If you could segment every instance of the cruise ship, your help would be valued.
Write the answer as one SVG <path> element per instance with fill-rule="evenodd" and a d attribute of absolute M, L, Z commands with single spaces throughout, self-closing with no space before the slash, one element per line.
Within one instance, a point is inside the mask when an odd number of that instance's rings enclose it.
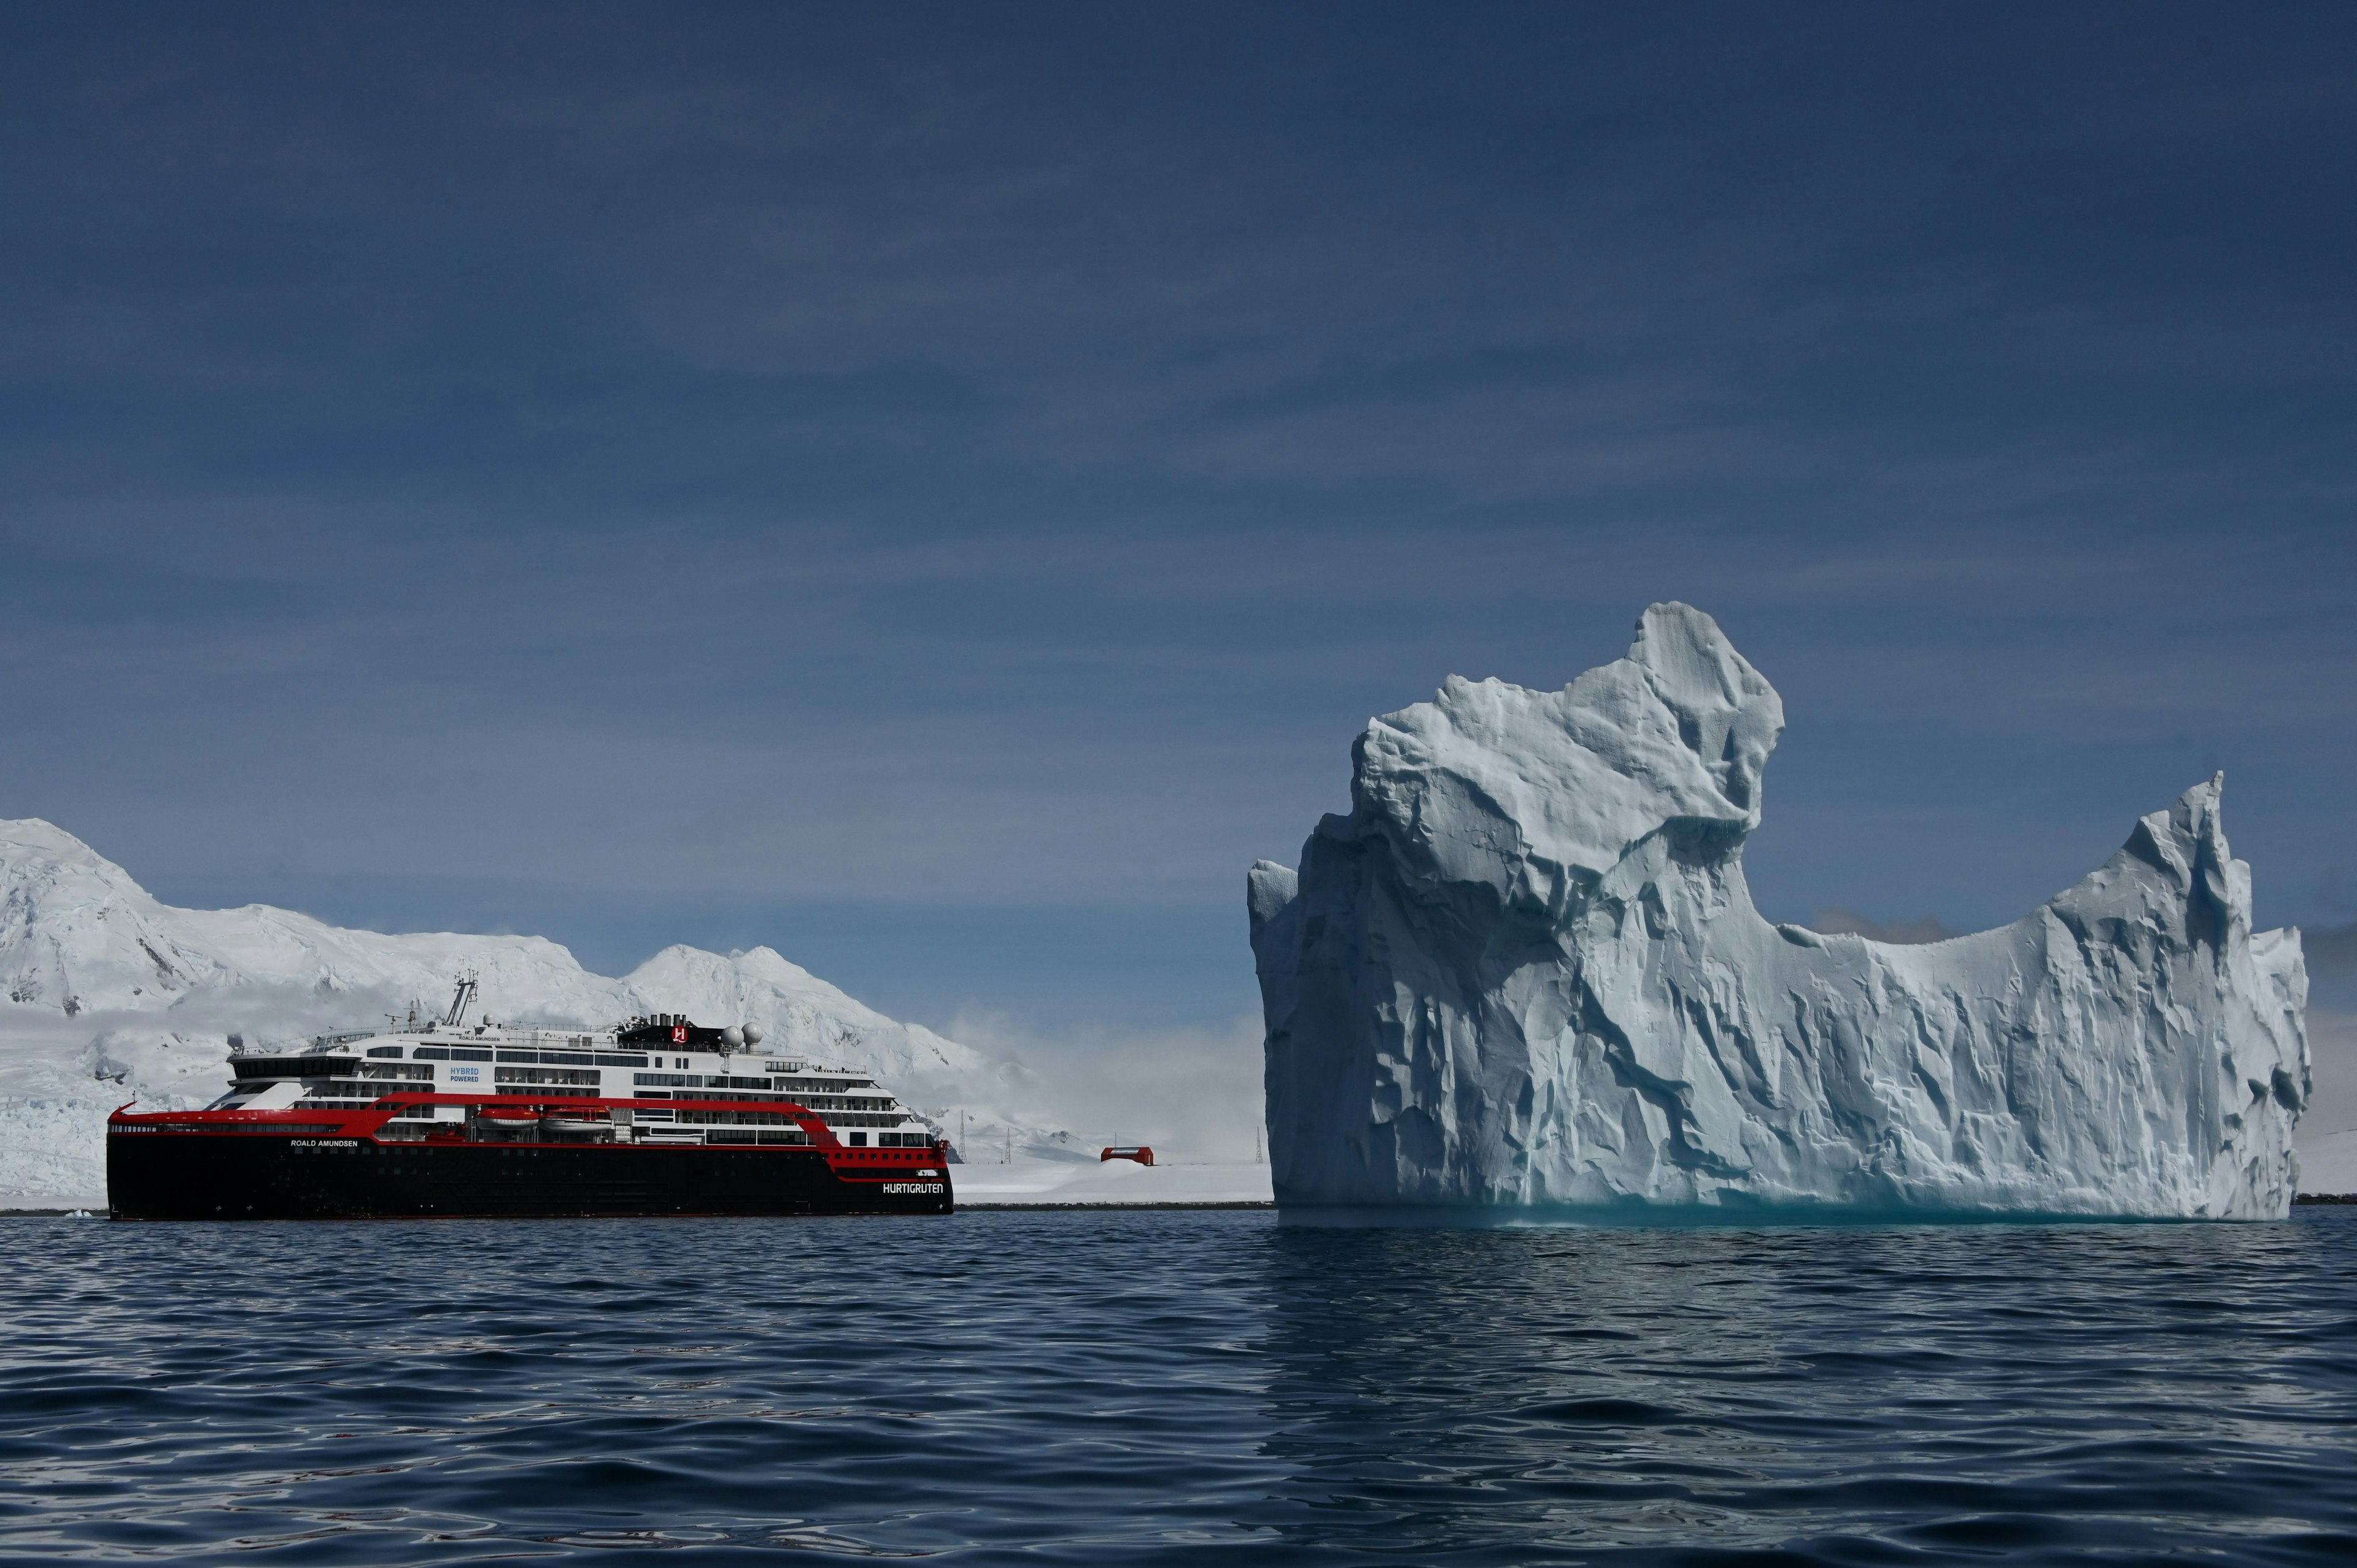
<path fill-rule="evenodd" d="M 476 986 L 465 977 L 441 1019 L 389 1020 L 389 1028 L 317 1036 L 296 1050 L 245 1050 L 233 1036 L 230 1091 L 201 1112 L 113 1113 L 106 1138 L 110 1212 L 120 1219 L 949 1213 L 953 1204 L 947 1145 L 868 1075 L 761 1049 L 762 1032 L 753 1026 L 706 1026 L 664 1013 L 597 1030 L 467 1023 Z"/>

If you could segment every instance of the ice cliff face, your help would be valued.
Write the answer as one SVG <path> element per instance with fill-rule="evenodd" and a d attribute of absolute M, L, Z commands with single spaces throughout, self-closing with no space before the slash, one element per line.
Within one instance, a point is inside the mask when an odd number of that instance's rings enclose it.
<path fill-rule="evenodd" d="M 2284 1216 L 2298 1179 L 2291 1133 L 2309 1090 L 2305 976 L 2297 931 L 2252 932 L 2249 867 L 2229 854 L 2215 778 L 2142 822 L 2104 868 L 2013 925 L 1929 946 L 1894 946 L 1770 924 L 1754 910 L 1740 865 L 1745 837 L 1760 822 L 1762 770 L 1783 726 L 1780 697 L 1702 612 L 1666 603 L 1647 610 L 1629 655 L 1552 693 L 1452 678 L 1436 700 L 1374 720 L 1355 745 L 1351 812 L 1321 821 L 1295 872 L 1264 860 L 1249 875 L 1248 899 L 1265 1009 L 1267 1112 L 1275 1190 L 1280 1203 L 1744 1206 L 2249 1219 Z"/>
<path fill-rule="evenodd" d="M 226 1034 L 235 1030 L 258 1045 L 377 1024 L 414 997 L 438 1012 L 457 972 L 478 973 L 484 1013 L 503 1022 L 597 1025 L 660 1010 L 714 1023 L 757 1023 L 766 1033 L 762 1054 L 797 1056 L 871 1073 L 954 1138 L 961 1109 L 971 1136 L 997 1146 L 1011 1124 L 1018 1146 L 1047 1136 L 1027 1074 L 922 1027 L 893 1021 L 765 948 L 724 955 L 673 946 L 619 979 L 589 973 L 565 947 L 540 938 L 432 933 L 393 935 L 336 928 L 299 913 L 260 906 L 221 911 L 167 907 L 74 835 L 41 820 L 0 821 L 0 1207 L 102 1200 L 103 1116 L 127 1100 L 183 1108 L 213 1101 L 227 1084 Z"/>

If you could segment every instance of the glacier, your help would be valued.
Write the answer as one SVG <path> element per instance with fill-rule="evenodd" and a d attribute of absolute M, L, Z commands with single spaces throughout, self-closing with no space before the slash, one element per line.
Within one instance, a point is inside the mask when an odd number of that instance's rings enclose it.
<path fill-rule="evenodd" d="M 1321 820 L 1294 869 L 1262 860 L 1246 878 L 1250 930 L 1264 1004 L 1266 1111 L 1275 1191 L 1281 1206 L 1462 1205 L 1699 1213 L 2080 1216 L 2255 1219 L 2286 1216 L 2299 1179 L 2293 1132 L 2310 1089 L 2304 970 L 2298 930 L 2252 931 L 2250 866 L 2231 857 L 2221 812 L 2222 774 L 2138 822 L 2122 849 L 2093 875 L 2011 925 L 1928 945 L 1893 945 L 1769 922 L 1753 908 L 1741 853 L 1761 820 L 1762 773 L 1784 726 L 1781 697 L 1701 610 L 1667 602 L 1646 609 L 1629 653 L 1553 693 L 1452 676 L 1435 699 L 1371 721 L 1354 745 L 1351 811 Z"/>
<path fill-rule="evenodd" d="M 166 1109 L 189 1109 L 218 1098 L 228 1079 L 228 1034 L 264 1046 L 375 1024 L 415 1000 L 438 1012 L 457 974 L 477 973 L 485 1015 L 517 1024 L 599 1024 L 662 1010 L 716 1023 L 754 1023 L 765 1030 L 764 1055 L 791 1054 L 872 1074 L 946 1135 L 1070 1158 L 1069 1139 L 1041 1111 L 1040 1087 L 1025 1069 L 872 1009 L 764 946 L 725 955 L 673 945 L 619 979 L 589 973 L 561 944 L 533 936 L 361 932 L 269 906 L 202 911 L 168 907 L 72 833 L 39 819 L 0 821 L 0 1208 L 102 1203 L 104 1116 L 127 1100 Z"/>

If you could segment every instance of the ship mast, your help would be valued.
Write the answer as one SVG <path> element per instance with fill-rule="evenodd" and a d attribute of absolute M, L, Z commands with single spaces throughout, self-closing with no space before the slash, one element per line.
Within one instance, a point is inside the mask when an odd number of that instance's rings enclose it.
<path fill-rule="evenodd" d="M 475 972 L 468 971 L 462 973 L 457 981 L 453 997 L 447 1014 L 441 1021 L 442 1026 L 455 1028 L 462 1026 L 465 1014 L 475 999 L 478 977 Z"/>

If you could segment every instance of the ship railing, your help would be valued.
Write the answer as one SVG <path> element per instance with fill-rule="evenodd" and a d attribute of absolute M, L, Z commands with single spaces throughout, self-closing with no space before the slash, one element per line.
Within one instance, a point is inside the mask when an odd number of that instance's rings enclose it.
<path fill-rule="evenodd" d="M 734 1126 L 763 1125 L 771 1131 L 802 1131 L 816 1146 L 841 1145 L 826 1117 L 798 1104 L 770 1101 L 704 1101 L 686 1107 L 674 1101 L 651 1101 L 567 1093 L 559 1086 L 507 1085 L 490 1092 L 398 1091 L 381 1096 L 370 1109 L 387 1112 L 425 1106 L 508 1107 L 531 1106 L 546 1114 L 601 1111 L 607 1112 L 650 1111 L 657 1113 L 692 1112 L 694 1117 L 657 1122 L 640 1133 L 705 1133 L 718 1123 L 706 1118 L 727 1112 L 746 1118 Z"/>
<path fill-rule="evenodd" d="M 536 1048 L 596 1050 L 614 1034 L 612 1030 L 565 1028 L 514 1025 L 490 1025 L 481 1033 L 499 1036 L 501 1043 Z M 321 1034 L 310 1037 L 310 1049 L 325 1049 L 386 1036 L 433 1035 L 449 1040 L 463 1035 L 471 1037 L 479 1031 L 453 1029 L 446 1032 L 429 1024 L 415 1026 L 373 1027 Z"/>

